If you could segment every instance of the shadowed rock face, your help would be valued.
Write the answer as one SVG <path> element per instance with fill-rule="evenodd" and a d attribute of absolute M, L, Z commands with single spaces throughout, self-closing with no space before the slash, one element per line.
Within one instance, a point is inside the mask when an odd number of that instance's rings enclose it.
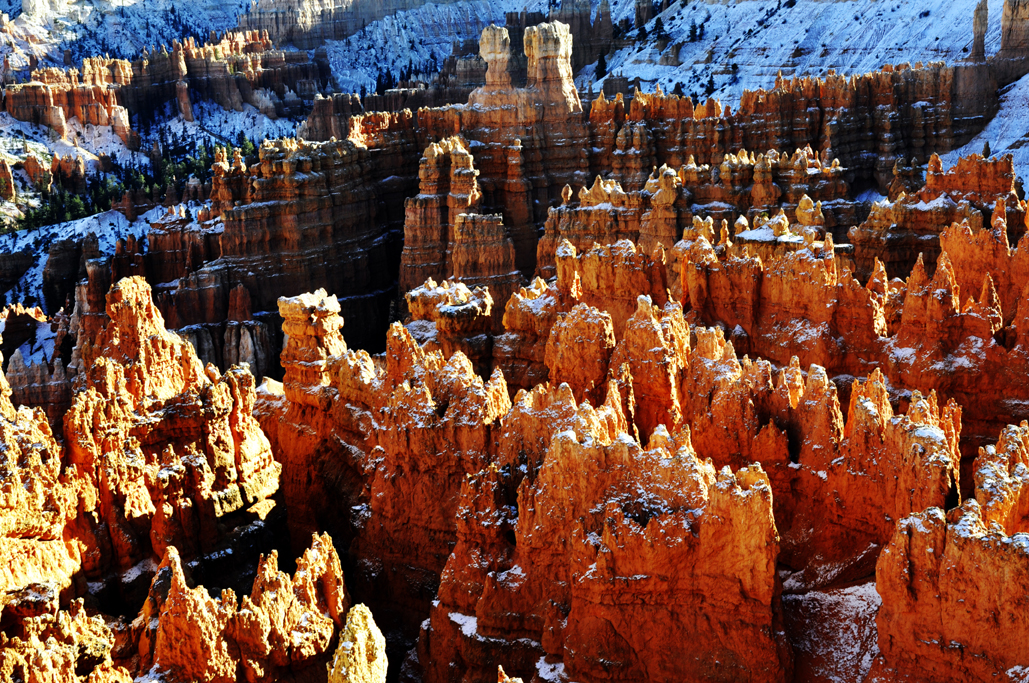
<path fill-rule="evenodd" d="M 125 241 L 110 260 L 86 256 L 74 314 L 51 321 L 24 309 L 7 314 L 11 339 L 38 324 L 77 342 L 66 365 L 55 353 L 44 371 L 13 353 L 0 397 L 0 673 L 23 681 L 383 681 L 387 650 L 404 681 L 485 681 L 546 680 L 642 681 L 971 680 L 1014 678 L 1029 661 L 1024 620 L 1029 313 L 1023 202 L 1016 198 L 1012 162 L 970 157 L 944 173 L 937 157 L 980 126 L 991 101 L 969 102 L 969 80 L 992 66 L 891 68 L 861 77 L 779 80 L 772 91 L 746 94 L 738 112 L 659 93 L 595 101 L 587 115 L 572 82 L 573 48 L 583 28 L 551 23 L 518 28 L 525 58 L 512 49 L 512 30 L 490 27 L 479 42 L 487 80 L 463 106 L 366 114 L 351 97 L 322 100 L 305 130 L 337 140 L 266 142 L 255 164 L 219 153 L 206 207 L 194 218 L 174 209 L 151 228 L 147 249 Z M 315 23 L 291 29 L 301 42 L 333 32 L 335 6 L 317 7 Z M 874 182 L 891 193 L 867 215 L 849 196 Z M 387 326 L 398 275 L 410 320 Z M 103 622 L 72 599 L 82 598 L 135 619 Z M 277 356 L 285 375 L 257 388 L 244 363 L 271 373 Z M 78 258 L 56 255 L 51 278 L 56 283 Z M 1005 18 L 1005 45 L 1017 40 L 1017 20 Z M 10 395 L 50 410 L 14 409 Z M 834 244 L 852 225 L 855 245 Z M 275 2 L 252 16 L 267 22 Z"/>
<path fill-rule="evenodd" d="M 250 104 L 273 119 L 286 114 L 297 115 L 303 111 L 302 99 L 310 101 L 323 90 L 330 76 L 326 62 L 313 61 L 304 53 L 277 51 L 266 31 L 249 31 L 229 34 L 201 46 L 193 37 L 173 44 L 170 53 L 166 47 L 135 62 L 99 57 L 87 58 L 80 69 L 47 68 L 33 71 L 30 83 L 11 85 L 6 98 L 6 111 L 16 119 L 49 126 L 63 139 L 68 132 L 67 121 L 77 117 L 82 125 L 110 126 L 130 149 L 139 149 L 139 135 L 130 128 L 131 115 L 149 119 L 160 105 L 173 101 L 184 120 L 193 121 L 192 98 L 209 99 L 227 109 L 242 111 L 243 103 Z"/>

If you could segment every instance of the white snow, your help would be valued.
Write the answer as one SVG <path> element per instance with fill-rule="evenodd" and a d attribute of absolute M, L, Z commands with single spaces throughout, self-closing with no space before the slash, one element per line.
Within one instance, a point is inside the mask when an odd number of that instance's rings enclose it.
<path fill-rule="evenodd" d="M 470 638 L 476 636 L 477 626 L 477 617 L 466 615 L 454 612 L 450 612 L 449 615 L 450 620 L 459 625 L 464 636 Z"/>
<path fill-rule="evenodd" d="M 545 657 L 541 657 L 536 665 L 537 675 L 540 680 L 549 683 L 559 683 L 565 679 L 563 663 L 559 662 L 553 664 L 547 663 Z"/>
<path fill-rule="evenodd" d="M 810 592 L 800 595 L 784 595 L 784 603 L 791 612 L 803 615 L 805 627 L 795 634 L 793 643 L 797 657 L 807 659 L 817 679 L 841 683 L 863 680 L 879 651 L 874 617 L 881 603 L 873 580 L 862 584 L 845 588 Z"/>
<path fill-rule="evenodd" d="M 951 64 L 967 57 L 972 39 L 973 12 L 978 0 L 956 0 L 944 3 L 928 3 L 921 0 L 895 0 L 887 2 L 825 2 L 818 0 L 798 0 L 793 8 L 762 0 L 723 1 L 711 0 L 705 2 L 673 3 L 646 26 L 650 37 L 655 34 L 656 18 L 660 18 L 674 45 L 681 43 L 680 66 L 660 66 L 655 41 L 650 39 L 606 57 L 609 73 L 642 78 L 646 92 L 658 84 L 667 92 L 681 81 L 685 93 L 702 94 L 710 76 L 714 78 L 715 94 L 735 109 L 744 90 L 771 88 L 780 69 L 785 76 L 824 75 L 830 68 L 844 74 L 860 74 L 876 70 L 886 64 L 944 61 Z M 989 20 L 986 40 L 987 56 L 999 50 L 1003 0 L 989 0 Z M 613 0 L 612 11 L 614 20 L 633 16 L 635 0 Z M 687 42 L 692 22 L 705 25 L 704 41 Z M 589 75 L 585 70 L 577 81 L 581 89 L 589 87 Z M 731 65 L 739 65 L 735 75 Z"/>
<path fill-rule="evenodd" d="M 973 154 L 981 154 L 985 143 L 989 142 L 992 155 L 997 156 L 1009 153 L 1013 155 L 1016 175 L 1025 176 L 1029 175 L 1029 76 L 1025 76 L 1002 91 L 1000 101 L 1000 111 L 981 133 L 964 146 L 941 157 L 945 169 L 953 167 L 960 158 Z"/>
<path fill-rule="evenodd" d="M 363 86 L 368 92 L 375 91 L 376 75 L 387 70 L 397 76 L 410 65 L 417 69 L 435 59 L 438 66 L 451 55 L 454 42 L 479 38 L 483 29 L 491 23 L 505 25 L 507 11 L 540 10 L 546 5 L 545 0 L 470 0 L 449 4 L 429 3 L 417 9 L 401 12 L 370 24 L 361 31 L 342 41 L 328 41 L 327 48 L 332 72 L 343 92 L 360 92 Z"/>
<path fill-rule="evenodd" d="M 49 315 L 56 311 L 48 311 L 42 296 L 42 279 L 51 243 L 65 239 L 81 240 L 91 233 L 97 235 L 100 251 L 105 254 L 113 254 L 118 240 L 131 234 L 140 239 L 149 231 L 150 222 L 166 214 L 166 208 L 158 207 L 139 217 L 136 221 L 131 223 L 118 211 L 110 211 L 65 223 L 0 235 L 0 253 L 11 253 L 28 250 L 36 256 L 36 262 L 12 289 L 4 293 L 3 304 L 20 302 L 27 306 L 39 305 Z"/>
<path fill-rule="evenodd" d="M 242 112 L 227 110 L 212 102 L 201 101 L 193 103 L 194 122 L 187 122 L 177 115 L 159 126 L 167 136 L 175 136 L 199 142 L 209 140 L 217 144 L 236 143 L 238 132 L 242 130 L 248 138 L 258 144 L 264 139 L 277 139 L 294 137 L 301 122 L 285 118 L 274 120 L 263 114 L 250 104 L 244 104 Z"/>
<path fill-rule="evenodd" d="M 239 15 L 250 8 L 250 0 L 101 0 L 58 0 L 50 4 L 58 9 L 41 16 L 30 16 L 20 13 L 20 5 L 15 23 L 20 32 L 31 33 L 42 49 L 38 49 L 29 41 L 0 40 L 0 56 L 18 52 L 10 42 L 15 42 L 21 51 L 32 50 L 39 56 L 49 56 L 49 63 L 44 62 L 41 66 L 63 66 L 63 48 L 71 49 L 74 63 L 79 64 L 84 57 L 106 54 L 121 58 L 137 58 L 144 47 L 168 45 L 191 34 L 205 41 L 211 31 L 224 31 L 237 26 Z M 12 66 L 18 70 L 26 66 L 23 55 L 17 60 L 12 60 Z"/>

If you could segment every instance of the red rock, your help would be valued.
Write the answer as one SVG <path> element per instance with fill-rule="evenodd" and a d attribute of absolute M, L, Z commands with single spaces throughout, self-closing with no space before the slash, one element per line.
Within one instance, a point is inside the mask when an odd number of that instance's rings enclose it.
<path fill-rule="evenodd" d="M 94 488 L 96 499 L 83 501 L 83 510 L 93 515 L 99 525 L 88 532 L 87 546 L 111 545 L 88 571 L 105 578 L 163 554 L 165 548 L 173 544 L 190 560 L 211 551 L 234 527 L 222 519 L 234 512 L 245 513 L 238 520 L 263 518 L 274 505 L 268 498 L 277 490 L 280 467 L 273 459 L 268 442 L 253 417 L 254 383 L 251 374 L 237 368 L 221 376 L 214 367 L 203 368 L 192 347 L 166 331 L 151 298 L 149 286 L 138 277 L 120 281 L 108 295 L 106 312 L 109 320 L 92 346 L 82 350 L 84 367 L 77 381 L 80 387 L 63 422 L 68 464 Z"/>
<path fill-rule="evenodd" d="M 76 117 L 83 125 L 110 126 L 130 149 L 139 149 L 139 135 L 130 128 L 130 115 L 152 112 L 159 104 L 174 101 L 185 120 L 193 120 L 189 90 L 228 109 L 242 110 L 244 102 L 254 105 L 273 118 L 288 113 L 298 113 L 301 103 L 294 92 L 311 101 L 328 77 L 323 74 L 327 66 L 309 58 L 306 53 L 275 50 L 265 31 L 225 33 L 220 40 L 201 45 L 192 37 L 173 43 L 171 53 L 164 46 L 159 54 L 145 52 L 141 58 L 133 62 L 105 57 L 92 57 L 84 60 L 81 69 L 49 69 L 35 70 L 29 83 L 13 85 L 6 101 L 6 109 L 15 119 L 40 123 L 53 129 L 63 139 L 68 132 L 67 122 Z"/>
<path fill-rule="evenodd" d="M 140 670 L 159 670 L 167 683 L 193 681 L 216 682 L 237 680 L 237 670 L 249 681 L 273 681 L 299 675 L 305 670 L 325 666 L 335 644 L 349 604 L 338 557 L 329 537 L 315 535 L 308 549 L 297 563 L 297 570 L 292 578 L 277 570 L 277 554 L 262 558 L 251 594 L 238 601 L 230 589 L 222 591 L 220 598 L 212 598 L 204 587 L 189 588 L 175 547 L 169 548 L 154 583 L 161 581 L 166 587 L 163 597 L 152 589 L 150 602 L 143 612 L 151 618 L 147 622 L 141 617 L 132 624 L 140 643 Z"/>
<path fill-rule="evenodd" d="M 925 184 L 916 194 L 899 196 L 892 202 L 876 202 L 867 220 L 848 232 L 855 247 L 855 258 L 859 274 L 863 277 L 870 273 L 875 259 L 881 260 L 889 272 L 902 275 L 910 271 L 920 254 L 931 273 L 941 250 L 941 234 L 954 223 L 968 222 L 977 233 L 983 226 L 983 214 L 994 209 L 998 204 L 1004 208 L 1005 221 L 1014 226 L 1021 226 L 1025 222 L 1026 211 L 1024 203 L 1019 201 L 1014 189 L 1014 172 L 1010 155 L 991 161 L 975 155 L 961 159 L 950 171 L 943 172 L 939 157 L 935 155 L 929 160 Z"/>
<path fill-rule="evenodd" d="M 413 322 L 407 324 L 408 330 L 426 350 L 440 350 L 446 358 L 459 351 L 469 358 L 480 376 L 488 377 L 492 369 L 493 352 L 494 304 L 488 288 L 478 287 L 471 291 L 463 282 L 444 281 L 440 286 L 430 279 L 423 286 L 408 292 L 405 297 Z"/>
<path fill-rule="evenodd" d="M 583 405 L 578 429 L 556 434 L 535 480 L 526 479 L 517 492 L 517 517 L 512 517 L 514 492 L 495 468 L 470 479 L 464 488 L 462 534 L 444 576 L 441 598 L 419 646 L 428 681 L 449 680 L 455 675 L 484 681 L 499 658 L 524 677 L 539 667 L 563 671 L 569 678 L 592 679 L 601 675 L 618 680 L 706 680 L 717 660 L 731 663 L 737 679 L 779 680 L 790 675 L 790 647 L 772 636 L 780 607 L 773 559 L 777 545 L 768 482 L 760 468 L 716 475 L 713 466 L 696 458 L 686 435 L 681 446 L 665 435 L 645 450 L 616 428 L 607 432 L 597 420 L 603 416 Z M 710 586 L 726 600 L 720 605 L 692 603 L 676 582 L 719 581 L 717 565 L 728 561 L 743 584 Z M 633 625 L 643 622 L 661 625 L 666 643 L 680 638 L 693 643 L 695 658 L 678 657 Z M 732 613 L 733 630 L 715 643 L 701 635 Z M 615 392 L 601 410 L 620 413 Z M 634 584 L 631 603 L 620 598 L 627 580 Z M 641 501 L 633 492 L 639 487 L 652 493 L 649 502 Z M 685 538 L 672 527 L 690 528 Z M 555 535 L 568 539 L 560 545 L 551 542 Z M 733 543 L 713 542 L 729 534 Z M 688 508 L 706 510 L 695 518 Z M 485 555 L 477 563 L 468 553 Z M 482 583 L 481 593 L 469 581 Z"/>
<path fill-rule="evenodd" d="M 902 520 L 889 546 L 881 554 L 877 568 L 877 589 L 883 600 L 877 619 L 880 655 L 866 680 L 875 682 L 893 680 L 931 681 L 987 680 L 996 676 L 1012 676 L 1029 657 L 1025 651 L 1024 592 L 1019 588 L 1029 565 L 1029 558 L 1022 535 L 1011 536 L 984 520 L 981 505 L 973 498 L 946 514 L 936 507 Z"/>
<path fill-rule="evenodd" d="M 68 610 L 27 619 L 21 622 L 22 634 L 14 637 L 0 634 L 0 673 L 8 680 L 18 680 L 27 683 L 129 683 L 133 680 L 128 671 L 112 662 L 111 650 L 115 637 L 100 616 L 88 616 L 81 601 L 74 601 Z"/>

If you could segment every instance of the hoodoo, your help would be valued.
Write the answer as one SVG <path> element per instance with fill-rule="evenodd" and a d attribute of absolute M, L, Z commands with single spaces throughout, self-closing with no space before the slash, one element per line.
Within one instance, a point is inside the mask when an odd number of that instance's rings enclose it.
<path fill-rule="evenodd" d="M 157 8 L 29 0 L 0 22 L 4 116 L 0 120 L 0 361 L 0 679 L 28 683 L 386 683 L 522 683 L 761 683 L 1023 681 L 1029 667 L 1029 231 L 1022 110 L 1029 91 L 1029 2 L 964 0 L 947 3 L 716 2 L 259 0 L 248 4 L 167 0 Z M 157 34 L 165 46 L 136 45 Z"/>

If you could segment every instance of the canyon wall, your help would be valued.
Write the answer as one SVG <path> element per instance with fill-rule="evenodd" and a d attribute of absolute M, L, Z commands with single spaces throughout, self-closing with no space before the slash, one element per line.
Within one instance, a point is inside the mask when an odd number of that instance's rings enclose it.
<path fill-rule="evenodd" d="M 193 120 L 192 99 L 212 100 L 226 109 L 241 111 L 244 103 L 250 104 L 272 118 L 305 112 L 303 101 L 313 101 L 315 94 L 324 90 L 331 76 L 323 56 L 312 61 L 305 53 L 277 51 L 266 33 L 252 31 L 227 34 L 202 46 L 191 37 L 154 52 L 133 61 L 97 57 L 84 59 L 81 69 L 48 68 L 33 71 L 30 82 L 8 86 L 5 95 L 5 109 L 13 118 L 52 128 L 62 139 L 68 134 L 67 121 L 76 117 L 83 125 L 110 126 L 130 149 L 139 149 L 138 135 L 131 129 L 130 116 L 150 119 L 165 102 L 175 102 L 178 111 L 188 122 Z"/>
<path fill-rule="evenodd" d="M 855 260 L 859 277 L 868 279 L 877 258 L 890 274 L 908 274 L 920 256 L 931 274 L 941 250 L 940 234 L 954 223 L 968 222 L 977 232 L 983 227 L 983 218 L 999 207 L 1016 240 L 1025 232 L 1026 210 L 1024 202 L 1019 200 L 1015 187 L 1016 177 L 1011 154 L 989 161 L 976 154 L 961 159 L 945 173 L 939 158 L 935 153 L 928 161 L 924 186 L 908 194 L 903 192 L 887 201 L 875 202 L 865 222 L 850 229 L 848 235 L 855 248 Z"/>

